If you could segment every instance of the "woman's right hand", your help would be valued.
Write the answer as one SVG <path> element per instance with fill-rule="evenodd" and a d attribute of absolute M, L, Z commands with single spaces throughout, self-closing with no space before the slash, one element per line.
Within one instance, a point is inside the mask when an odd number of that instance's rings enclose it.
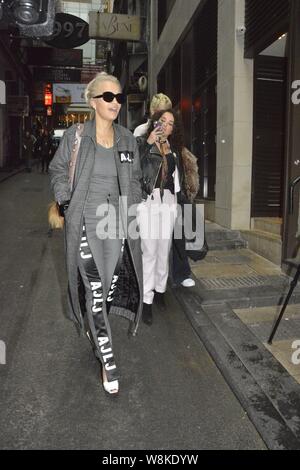
<path fill-rule="evenodd" d="M 66 213 L 70 203 L 70 201 L 64 201 L 62 202 L 58 205 L 59 209 L 59 213 L 61 217 L 65 217 Z"/>
<path fill-rule="evenodd" d="M 157 126 L 151 133 L 150 132 L 148 139 L 147 138 L 147 143 L 150 145 L 154 144 L 155 142 L 159 142 L 160 140 L 163 136 L 163 131 L 162 127 Z"/>

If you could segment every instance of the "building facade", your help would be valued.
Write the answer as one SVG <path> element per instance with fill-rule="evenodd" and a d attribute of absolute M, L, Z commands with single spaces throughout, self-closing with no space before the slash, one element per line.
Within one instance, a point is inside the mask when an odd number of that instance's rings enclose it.
<path fill-rule="evenodd" d="M 198 198 L 205 203 L 206 217 L 226 228 L 241 230 L 252 249 L 280 265 L 287 258 L 296 257 L 298 248 L 299 188 L 295 186 L 294 201 L 294 212 L 290 215 L 288 202 L 292 183 L 300 173 L 300 151 L 299 134 L 296 130 L 300 125 L 298 97 L 299 63 L 299 42 L 300 6 L 298 0 L 200 0 L 152 0 L 150 15 L 149 78 L 149 96 L 158 91 L 168 94 L 177 108 L 181 110 L 184 120 L 186 143 L 198 157 L 201 188 Z"/>

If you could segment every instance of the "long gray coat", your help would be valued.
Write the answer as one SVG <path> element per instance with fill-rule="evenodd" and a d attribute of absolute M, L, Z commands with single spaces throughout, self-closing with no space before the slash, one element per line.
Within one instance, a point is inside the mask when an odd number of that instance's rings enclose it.
<path fill-rule="evenodd" d="M 84 326 L 80 304 L 83 305 L 80 295 L 80 278 L 78 274 L 78 256 L 83 218 L 83 210 L 88 193 L 90 178 L 93 170 L 96 146 L 96 131 L 95 120 L 85 122 L 75 170 L 72 198 L 68 180 L 71 151 L 74 144 L 76 127 L 75 125 L 66 130 L 58 149 L 49 167 L 52 188 L 56 201 L 61 202 L 71 200 L 70 204 L 65 217 L 65 241 L 66 259 L 69 287 L 69 308 L 68 315 L 82 330 Z M 138 324 L 142 308 L 143 300 L 142 256 L 139 238 L 133 239 L 128 235 L 117 287 L 110 312 L 125 317 L 131 321 L 131 333 L 135 334 Z M 115 137 L 114 148 L 114 153 L 121 195 L 127 197 L 128 208 L 133 204 L 141 203 L 142 197 L 140 181 L 142 177 L 138 150 L 136 141 L 131 132 L 121 126 L 114 124 Z M 135 216 L 127 216 L 127 226 L 135 222 Z M 121 205 L 120 212 L 123 218 L 125 213 L 125 208 Z"/>

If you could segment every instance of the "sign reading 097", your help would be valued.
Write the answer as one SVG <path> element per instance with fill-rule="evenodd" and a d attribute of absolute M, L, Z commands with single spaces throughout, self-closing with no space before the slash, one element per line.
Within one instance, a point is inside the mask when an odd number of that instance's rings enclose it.
<path fill-rule="evenodd" d="M 89 26 L 87 22 L 76 16 L 65 13 L 57 13 L 55 17 L 54 29 L 51 38 L 43 41 L 49 45 L 57 48 L 61 48 L 65 49 L 77 47 L 89 41 Z"/>

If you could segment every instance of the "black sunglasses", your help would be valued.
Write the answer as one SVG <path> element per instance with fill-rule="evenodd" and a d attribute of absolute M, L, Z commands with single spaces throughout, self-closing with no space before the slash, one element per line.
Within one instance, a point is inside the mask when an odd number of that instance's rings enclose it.
<path fill-rule="evenodd" d="M 93 97 L 94 99 L 99 98 L 103 98 L 104 101 L 109 103 L 112 102 L 116 97 L 116 99 L 119 104 L 123 104 L 125 102 L 126 98 L 125 94 L 121 93 L 114 94 L 114 93 L 107 91 L 100 95 L 95 96 Z"/>

